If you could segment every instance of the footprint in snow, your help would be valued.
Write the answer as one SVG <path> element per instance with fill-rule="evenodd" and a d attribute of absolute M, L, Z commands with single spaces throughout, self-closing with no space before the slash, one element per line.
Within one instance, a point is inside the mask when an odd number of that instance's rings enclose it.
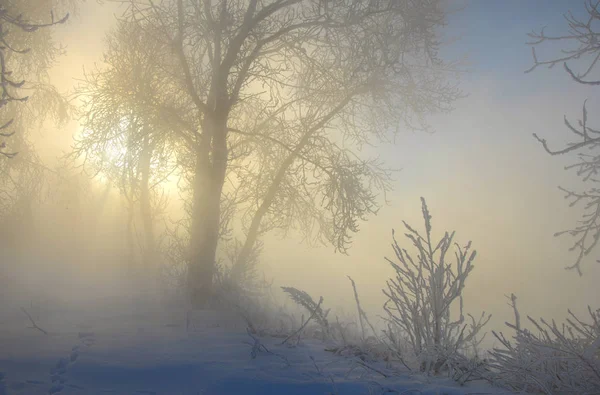
<path fill-rule="evenodd" d="M 53 383 L 57 383 L 63 384 L 67 381 L 66 376 L 65 378 L 63 374 L 55 374 L 51 375 L 51 382 Z M 66 371 L 65 372 L 66 374 Z"/>
<path fill-rule="evenodd" d="M 50 371 L 52 385 L 48 392 L 51 395 L 61 393 L 67 381 L 66 374 L 70 365 L 76 362 L 79 356 L 80 345 L 76 345 L 71 348 L 71 351 L 68 357 L 60 358 L 55 365 Z M 95 337 L 93 332 L 79 332 L 78 335 L 79 340 L 86 346 L 94 345 Z M 75 385 L 69 385 L 69 387 L 76 389 L 84 389 Z M 1 391 L 0 395 L 2 395 Z"/>
<path fill-rule="evenodd" d="M 64 386 L 61 384 L 55 384 L 48 390 L 48 394 L 50 395 L 59 393 L 63 390 Z"/>
<path fill-rule="evenodd" d="M 0 395 L 7 395 L 13 391 L 17 391 L 19 392 L 24 390 L 28 387 L 47 384 L 45 382 L 37 380 L 30 380 L 15 382 L 8 384 L 5 381 L 5 374 L 2 372 L 0 372 Z"/>
<path fill-rule="evenodd" d="M 80 340 L 84 345 L 89 347 L 95 343 L 95 337 L 94 332 L 79 332 L 78 336 Z"/>
<path fill-rule="evenodd" d="M 62 373 L 66 372 L 67 367 L 69 363 L 69 360 L 66 358 L 60 358 L 51 371 L 51 373 Z"/>

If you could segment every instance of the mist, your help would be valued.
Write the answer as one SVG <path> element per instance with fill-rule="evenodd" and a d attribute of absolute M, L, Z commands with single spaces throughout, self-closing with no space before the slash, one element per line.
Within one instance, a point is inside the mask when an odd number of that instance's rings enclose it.
<path fill-rule="evenodd" d="M 389 191 L 374 191 L 379 209 L 356 220 L 357 232 L 350 232 L 347 254 L 327 240 L 304 235 L 305 217 L 289 225 L 279 217 L 295 211 L 281 202 L 282 211 L 273 211 L 257 241 L 261 246 L 251 277 L 239 295 L 267 295 L 273 306 L 286 306 L 301 323 L 307 311 L 294 304 L 280 287 L 302 289 L 317 302 L 321 296 L 331 319 L 358 320 L 357 307 L 350 278 L 354 279 L 362 307 L 378 329 L 383 327 L 386 282 L 397 274 L 386 258 L 394 260 L 392 229 L 400 245 L 411 250 L 403 221 L 419 231 L 425 231 L 420 197 L 426 200 L 436 241 L 455 230 L 454 242 L 463 247 L 470 241 L 477 254 L 462 293 L 465 314 L 492 314 L 480 349 L 489 350 L 500 345 L 490 331 L 505 332 L 516 317 L 508 296 L 516 295 L 524 326 L 527 316 L 563 322 L 571 312 L 586 317 L 589 305 L 596 310 L 600 292 L 595 284 L 600 275 L 595 248 L 582 261 L 583 276 L 564 268 L 574 263 L 579 250 L 570 250 L 576 238 L 555 233 L 575 228 L 582 217 L 583 203 L 571 207 L 559 187 L 581 191 L 590 186 L 567 167 L 577 161 L 576 153 L 550 156 L 533 134 L 547 140 L 549 146 L 560 150 L 574 140 L 565 125 L 565 118 L 576 124 L 586 99 L 587 125 L 599 125 L 600 90 L 596 86 L 575 83 L 562 67 L 543 67 L 524 73 L 534 64 L 527 34 L 548 25 L 548 35 L 565 33 L 564 13 L 572 9 L 575 15 L 586 15 L 581 3 L 531 1 L 527 7 L 515 0 L 494 4 L 484 2 L 442 3 L 453 11 L 447 15 L 447 26 L 439 27 L 440 57 L 452 65 L 445 78 L 460 89 L 461 95 L 450 103 L 450 111 L 431 111 L 424 114 L 428 128 L 425 132 L 398 122 L 393 142 L 346 140 L 340 131 L 332 140 L 394 168 Z M 71 110 L 61 124 L 49 118 L 26 133 L 35 154 L 41 189 L 20 212 L 3 193 L 0 208 L 13 207 L 1 212 L 2 256 L 0 266 L 0 293 L 4 332 L 33 334 L 23 309 L 33 315 L 35 323 L 51 332 L 69 332 L 71 323 L 90 325 L 102 315 L 102 328 L 121 328 L 122 323 L 109 317 L 147 314 L 145 323 L 158 320 L 165 314 L 180 325 L 190 325 L 190 314 L 200 314 L 190 303 L 186 252 L 193 249 L 193 185 L 186 154 L 174 159 L 167 178 L 151 172 L 170 158 L 158 157 L 150 163 L 152 219 L 138 205 L 142 199 L 132 191 L 133 200 L 120 184 L 122 157 L 107 148 L 103 155 L 110 164 L 94 173 L 89 161 L 72 156 L 78 140 L 95 131 L 82 125 L 85 78 L 111 68 L 106 62 L 107 36 L 118 27 L 117 18 L 131 11 L 126 2 L 61 2 L 61 10 L 72 8 L 68 21 L 47 31 L 64 50 L 49 69 L 47 82 L 65 97 Z M 222 283 L 241 248 L 234 240 L 244 240 L 250 226 L 246 211 L 261 205 L 251 200 L 242 200 L 229 219 L 232 229 L 217 247 L 214 285 Z M 247 182 L 256 182 L 256 190 L 263 188 L 262 167 L 254 178 L 240 176 L 223 187 L 223 195 L 232 194 Z M 251 144 L 247 172 L 259 161 L 278 161 L 283 154 L 262 154 Z M 536 55 L 541 59 L 556 55 L 563 44 L 553 43 Z M 153 129 L 164 127 L 153 118 L 162 116 L 158 110 L 148 116 Z M 11 159 L 16 167 L 34 157 L 19 155 Z M 299 112 L 286 114 L 289 130 L 295 130 L 294 118 Z M 242 120 L 253 121 L 249 114 L 229 124 L 234 130 Z M 10 371 L 0 348 L 0 370 Z M 243 86 L 260 98 L 264 88 Z M 152 235 L 144 234 L 146 222 L 152 222 Z M 64 387 L 63 392 L 93 393 Z M 229 216 L 229 208 L 222 203 L 221 212 Z M 20 352 L 3 342 L 14 356 Z M 175 393 L 163 388 L 154 393 Z M 238 300 L 249 300 L 255 296 L 240 296 Z M 262 116 L 257 106 L 253 116 Z M 208 393 L 230 393 L 222 389 Z M 359 123 L 371 119 L 356 117 Z"/>
<path fill-rule="evenodd" d="M 600 296 L 592 283 L 599 270 L 593 263 L 587 266 L 585 277 L 572 276 L 563 269 L 571 259 L 569 239 L 552 237 L 555 232 L 570 228 L 581 213 L 575 208 L 569 208 L 557 187 L 576 185 L 577 179 L 563 169 L 570 158 L 550 158 L 530 135 L 535 131 L 559 145 L 565 137 L 563 115 L 575 120 L 581 114 L 581 98 L 593 99 L 599 97 L 593 88 L 571 84 L 561 70 L 540 70 L 538 74 L 524 75 L 531 62 L 526 33 L 546 23 L 545 13 L 515 27 L 503 43 L 512 53 L 501 79 L 490 75 L 493 70 L 478 70 L 474 60 L 467 60 L 462 88 L 469 96 L 456 102 L 456 110 L 431 118 L 433 134 L 405 131 L 398 137 L 398 144 L 374 148 L 399 170 L 393 190 L 380 212 L 361 225 L 348 255 L 337 254 L 326 246 L 307 246 L 297 237 L 268 236 L 263 264 L 270 269 L 264 273 L 284 285 L 293 283 L 299 287 L 349 309 L 354 307 L 346 275 L 351 275 L 364 285 L 364 298 L 374 310 L 384 298 L 380 291 L 383 283 L 391 274 L 391 269 L 383 258 L 391 255 L 391 229 L 402 229 L 402 219 L 418 227 L 421 221 L 419 196 L 425 196 L 431 207 L 437 232 L 456 229 L 460 242 L 472 241 L 479 254 L 477 265 L 466 291 L 471 295 L 465 302 L 473 309 L 491 311 L 500 326 L 513 314 L 506 306 L 504 295 L 512 293 L 522 296 L 524 310 L 546 317 L 564 317 L 567 308 L 581 309 Z M 52 81 L 65 91 L 71 89 L 84 70 L 102 62 L 101 52 L 104 35 L 124 6 L 89 4 L 82 5 L 77 17 L 53 34 L 68 50 L 51 72 Z M 480 50 L 475 41 L 476 31 L 450 24 L 449 37 L 460 37 L 452 45 L 454 58 L 468 57 L 478 60 L 497 55 L 498 48 L 488 48 L 485 53 L 470 51 L 469 45 Z M 42 137 L 38 148 L 49 157 L 67 151 L 77 125 L 73 122 L 67 130 L 50 131 L 52 138 Z M 547 11 L 550 20 L 560 20 L 561 15 Z M 112 233 L 116 227 L 106 223 L 104 232 Z M 97 250 L 104 250 L 102 243 L 95 242 Z M 458 14 L 457 23 L 469 17 Z M 527 89 L 520 87 L 524 80 L 528 84 Z"/>

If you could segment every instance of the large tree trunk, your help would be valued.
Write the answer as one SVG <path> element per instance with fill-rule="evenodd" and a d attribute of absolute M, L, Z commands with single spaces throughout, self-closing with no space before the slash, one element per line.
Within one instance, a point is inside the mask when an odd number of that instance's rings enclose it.
<path fill-rule="evenodd" d="M 128 253 L 127 258 L 127 263 L 129 266 L 130 274 L 134 275 L 136 256 L 135 250 L 134 231 L 134 222 L 135 208 L 133 202 L 133 197 L 127 196 L 127 210 L 128 214 L 127 218 L 126 239 L 127 249 Z"/>
<path fill-rule="evenodd" d="M 226 122 L 226 117 L 216 117 L 212 114 L 204 118 L 202 140 L 196 153 L 196 165 L 193 183 L 192 220 L 190 235 L 190 245 L 188 271 L 188 290 L 191 303 L 193 307 L 205 306 L 212 294 L 213 277 L 215 273 L 216 255 L 219 240 L 220 220 L 220 201 L 227 167 Z"/>
<path fill-rule="evenodd" d="M 141 169 L 140 202 L 140 209 L 144 233 L 144 247 L 143 256 L 144 264 L 154 272 L 157 264 L 156 255 L 156 249 L 154 231 L 154 222 L 152 216 L 152 209 L 150 199 L 150 187 L 149 183 L 150 173 L 150 168 L 152 153 L 152 147 L 147 134 L 143 143 L 143 149 L 140 164 Z"/>

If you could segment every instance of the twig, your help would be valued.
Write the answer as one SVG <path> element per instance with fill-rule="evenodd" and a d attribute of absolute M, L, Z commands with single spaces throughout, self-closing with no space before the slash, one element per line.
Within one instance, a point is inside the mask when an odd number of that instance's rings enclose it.
<path fill-rule="evenodd" d="M 517 328 L 517 332 L 521 330 L 520 319 L 520 315 L 517 306 L 516 302 L 517 298 L 514 294 L 515 293 L 511 293 L 509 306 L 513 309 L 515 317 L 515 327 Z"/>
<path fill-rule="evenodd" d="M 389 378 L 390 376 L 387 374 L 363 362 L 364 361 L 357 360 L 356 363 L 377 373 L 381 375 L 385 378 Z"/>
<path fill-rule="evenodd" d="M 319 310 L 321 305 L 323 301 L 323 297 L 320 297 L 320 299 L 316 307 L 312 312 L 312 313 L 309 317 L 299 329 L 287 337 L 281 344 L 282 345 L 283 345 L 292 338 L 297 335 L 301 333 L 308 323 L 315 315 Z"/>
<path fill-rule="evenodd" d="M 32 326 L 28 328 L 32 329 L 36 329 L 42 332 L 43 334 L 48 335 L 48 332 L 38 326 L 35 322 L 31 316 L 26 310 L 25 308 L 21 307 L 21 309 L 24 313 L 29 319 L 32 325 Z"/>
<path fill-rule="evenodd" d="M 422 391 L 418 389 L 414 388 L 401 391 L 393 389 L 394 388 L 385 387 L 381 384 L 376 381 L 372 380 L 371 379 L 370 383 L 378 386 L 382 394 L 385 393 L 396 393 L 401 395 L 405 395 L 411 393 L 417 393 L 422 394 Z"/>
<path fill-rule="evenodd" d="M 248 335 L 253 339 L 254 343 L 252 344 L 252 348 L 251 355 L 252 359 L 255 359 L 261 350 L 269 354 L 274 355 L 278 357 L 284 361 L 288 367 L 292 365 L 291 364 L 286 356 L 270 351 L 265 345 L 261 343 L 259 339 L 255 336 L 249 328 L 246 329 Z"/>
<path fill-rule="evenodd" d="M 312 360 L 313 364 L 319 375 L 324 376 L 324 374 L 320 367 L 317 365 L 316 361 L 312 355 L 308 357 Z"/>
<path fill-rule="evenodd" d="M 366 333 L 365 328 L 363 320 L 363 315 L 364 313 L 361 307 L 358 294 L 354 280 L 349 276 L 347 276 L 351 283 L 353 288 L 354 294 L 355 299 L 358 311 L 360 326 L 361 324 L 362 338 L 364 342 L 366 335 Z"/>

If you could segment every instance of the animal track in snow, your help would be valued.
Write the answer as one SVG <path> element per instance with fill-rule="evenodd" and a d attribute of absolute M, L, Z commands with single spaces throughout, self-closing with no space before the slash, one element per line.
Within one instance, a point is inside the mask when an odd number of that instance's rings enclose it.
<path fill-rule="evenodd" d="M 61 357 L 50 371 L 51 382 L 52 384 L 48 392 L 49 395 L 60 394 L 66 385 L 71 388 L 81 390 L 85 389 L 79 386 L 71 384 L 67 384 L 67 377 L 66 376 L 69 367 L 76 362 L 79 356 L 80 349 L 80 345 L 76 345 L 71 348 L 71 351 L 68 357 Z M 78 338 L 82 344 L 88 347 L 92 346 L 95 342 L 95 334 L 92 332 L 78 332 Z M 0 395 L 2 395 L 1 391 Z"/>

